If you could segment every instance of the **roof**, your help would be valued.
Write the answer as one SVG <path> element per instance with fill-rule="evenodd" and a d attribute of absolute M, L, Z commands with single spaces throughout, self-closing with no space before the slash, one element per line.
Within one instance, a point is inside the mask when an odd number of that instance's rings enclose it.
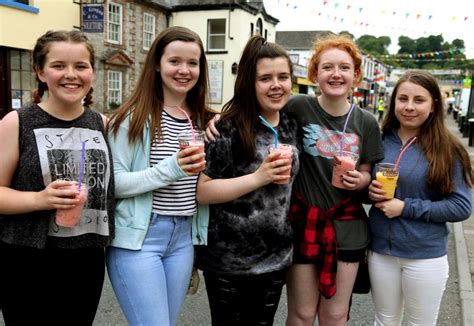
<path fill-rule="evenodd" d="M 314 41 L 317 37 L 325 35 L 332 32 L 328 31 L 276 31 L 276 43 L 282 46 L 287 49 L 300 50 L 311 50 Z"/>
<path fill-rule="evenodd" d="M 270 22 L 276 25 L 279 21 L 278 19 L 268 14 L 265 9 L 263 2 L 263 0 L 255 0 L 251 1 L 241 0 L 164 0 L 159 2 L 168 2 L 171 4 L 171 11 L 209 10 L 218 9 L 240 9 L 248 12 L 254 15 L 261 12 L 265 20 Z M 155 2 L 159 1 L 153 0 Z"/>

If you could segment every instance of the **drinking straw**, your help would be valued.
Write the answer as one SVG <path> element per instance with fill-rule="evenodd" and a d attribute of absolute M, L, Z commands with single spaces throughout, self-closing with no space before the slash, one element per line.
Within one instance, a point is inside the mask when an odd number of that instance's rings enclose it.
<path fill-rule="evenodd" d="M 403 155 L 408 148 L 416 139 L 416 137 L 413 137 L 411 141 L 406 144 L 408 145 L 404 146 L 404 147 L 399 154 L 399 155 L 396 161 L 394 166 L 394 170 L 397 170 L 398 168 L 398 166 Z"/>
<path fill-rule="evenodd" d="M 192 121 L 186 111 L 179 106 L 176 106 L 186 117 L 189 123 L 192 135 L 192 138 L 195 143 L 196 141 L 196 137 L 192 122 Z"/>
<path fill-rule="evenodd" d="M 342 156 L 343 148 L 343 143 L 345 136 L 345 131 L 348 124 L 349 119 L 355 107 L 355 105 L 353 104 L 350 109 L 346 118 L 342 132 L 342 134 L 340 142 L 340 156 Z"/>
<path fill-rule="evenodd" d="M 81 158 L 80 163 L 80 168 L 78 180 L 78 192 L 82 191 L 81 190 L 81 186 L 83 181 L 84 172 L 85 154 L 85 142 L 82 142 Z"/>
<path fill-rule="evenodd" d="M 262 121 L 274 134 L 274 147 L 277 148 L 278 148 L 278 133 L 265 118 L 261 115 L 259 115 L 259 117 Z"/>

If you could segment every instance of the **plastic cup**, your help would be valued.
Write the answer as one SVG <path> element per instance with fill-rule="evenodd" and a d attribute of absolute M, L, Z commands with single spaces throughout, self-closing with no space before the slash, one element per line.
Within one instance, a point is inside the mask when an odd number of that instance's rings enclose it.
<path fill-rule="evenodd" d="M 359 158 L 358 154 L 348 151 L 342 151 L 342 156 L 340 152 L 335 153 L 335 157 L 333 162 L 333 166 L 332 185 L 339 188 L 346 189 L 342 181 L 342 177 L 346 171 L 350 171 L 355 170 L 358 158 Z"/>
<path fill-rule="evenodd" d="M 200 130 L 194 130 L 194 136 L 191 131 L 187 131 L 179 133 L 177 137 L 180 149 L 181 150 L 191 147 L 198 147 L 198 149 L 189 155 L 194 155 L 200 153 L 204 153 L 205 140 L 204 135 L 205 135 L 204 131 Z M 205 167 L 201 167 L 203 168 L 191 171 L 194 173 L 198 173 L 204 170 Z M 198 163 L 204 161 L 204 157 L 200 160 L 192 163 Z"/>
<path fill-rule="evenodd" d="M 399 175 L 399 171 L 394 169 L 395 165 L 391 163 L 377 163 L 376 166 L 376 180 L 382 184 L 382 188 L 386 193 L 385 198 L 390 199 L 394 198 L 395 191 Z"/>
<path fill-rule="evenodd" d="M 268 152 L 270 153 L 277 152 L 280 154 L 271 161 L 275 161 L 279 159 L 289 159 L 289 166 L 290 168 L 280 173 L 279 175 L 289 175 L 291 174 L 291 170 L 293 155 L 293 147 L 290 145 L 282 144 L 278 144 L 278 148 L 277 146 L 276 149 L 274 145 L 269 145 L 268 148 Z M 289 178 L 284 180 L 275 181 L 272 183 L 279 184 L 288 184 L 289 182 Z"/>
<path fill-rule="evenodd" d="M 60 226 L 67 227 L 73 227 L 78 225 L 80 221 L 85 202 L 87 201 L 88 190 L 86 185 L 82 184 L 80 191 L 81 192 L 77 192 L 75 198 L 79 200 L 75 206 L 71 208 L 67 209 L 57 209 L 56 214 L 56 224 Z M 61 188 L 64 189 L 73 189 L 77 191 L 78 188 L 77 183 L 69 186 Z"/>

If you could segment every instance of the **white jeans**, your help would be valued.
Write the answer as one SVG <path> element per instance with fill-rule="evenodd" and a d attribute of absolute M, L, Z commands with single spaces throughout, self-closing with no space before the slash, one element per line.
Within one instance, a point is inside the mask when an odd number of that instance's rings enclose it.
<path fill-rule="evenodd" d="M 440 305 L 449 274 L 449 265 L 446 255 L 438 258 L 428 259 L 407 259 L 370 252 L 368 256 L 369 271 L 375 311 L 375 318 L 374 325 L 401 325 L 402 318 L 404 309 L 406 325 L 436 325 Z"/>

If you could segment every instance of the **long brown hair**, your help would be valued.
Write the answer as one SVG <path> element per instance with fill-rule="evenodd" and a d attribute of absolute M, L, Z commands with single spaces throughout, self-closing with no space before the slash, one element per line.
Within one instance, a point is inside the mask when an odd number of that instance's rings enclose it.
<path fill-rule="evenodd" d="M 385 135 L 392 129 L 397 129 L 401 126 L 395 115 L 395 103 L 398 90 L 401 84 L 405 82 L 410 82 L 420 86 L 427 90 L 430 94 L 433 101 L 433 111 L 428 118 L 422 125 L 417 136 L 417 142 L 422 148 L 429 161 L 428 186 L 444 195 L 452 192 L 454 187 L 452 178 L 455 160 L 459 159 L 462 165 L 463 175 L 465 182 L 472 186 L 474 181 L 470 159 L 468 154 L 462 143 L 445 127 L 444 120 L 444 108 L 442 95 L 438 84 L 435 78 L 428 72 L 420 70 L 411 70 L 402 75 L 396 84 L 391 97 L 388 113 L 383 123 L 382 130 Z"/>
<path fill-rule="evenodd" d="M 199 65 L 200 71 L 197 83 L 188 93 L 186 97 L 186 102 L 190 109 L 193 123 L 203 128 L 207 118 L 206 114 L 209 110 L 206 105 L 206 101 L 208 93 L 208 67 L 203 45 L 199 35 L 185 27 L 175 26 L 166 29 L 160 33 L 154 41 L 148 53 L 137 85 L 129 99 L 124 102 L 111 117 L 109 127 L 115 137 L 117 133 L 120 125 L 131 113 L 131 119 L 128 134 L 128 139 L 130 143 L 134 143 L 138 141 L 142 142 L 143 129 L 146 123 L 150 121 L 150 126 L 151 140 L 156 130 L 158 137 L 161 137 L 161 118 L 163 110 L 164 100 L 162 85 L 161 74 L 155 69 L 158 67 L 165 48 L 168 44 L 174 41 L 194 42 L 199 46 L 201 53 L 199 61 Z"/>
<path fill-rule="evenodd" d="M 34 102 L 39 103 L 44 94 L 44 92 L 48 90 L 47 84 L 38 79 L 38 75 L 44 68 L 46 61 L 47 54 L 49 53 L 49 45 L 53 42 L 61 42 L 84 43 L 90 55 L 90 63 L 93 70 L 95 65 L 95 52 L 92 44 L 84 33 L 78 30 L 66 31 L 60 30 L 58 31 L 48 31 L 37 39 L 33 52 L 33 65 L 37 74 L 36 78 L 38 82 L 38 88 L 34 90 Z M 93 89 L 92 86 L 84 99 L 84 105 L 89 106 L 93 103 L 92 96 Z"/>
<path fill-rule="evenodd" d="M 256 35 L 249 39 L 243 51 L 238 67 L 237 75 L 234 87 L 234 95 L 223 107 L 221 119 L 233 119 L 237 124 L 243 148 L 244 155 L 244 159 L 249 162 L 254 159 L 256 147 L 255 144 L 255 128 L 257 123 L 260 123 L 258 118 L 260 105 L 257 99 L 256 92 L 257 64 L 259 59 L 268 58 L 272 59 L 281 57 L 287 60 L 291 75 L 292 73 L 292 63 L 287 53 L 281 46 L 274 43 L 267 42 L 263 37 Z"/>

